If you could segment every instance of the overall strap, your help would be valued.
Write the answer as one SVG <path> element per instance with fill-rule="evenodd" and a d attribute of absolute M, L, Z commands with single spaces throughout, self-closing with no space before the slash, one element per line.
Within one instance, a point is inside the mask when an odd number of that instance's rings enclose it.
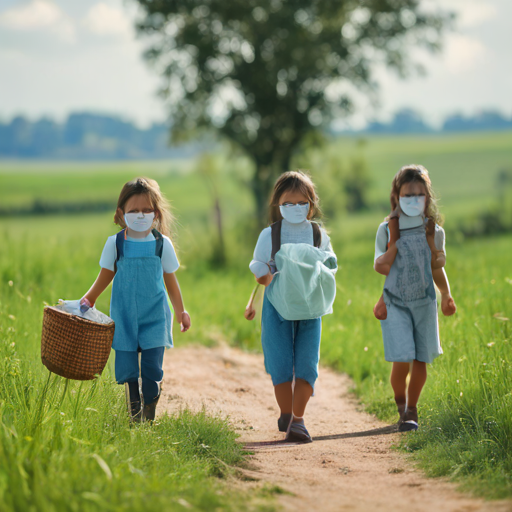
<path fill-rule="evenodd" d="M 322 239 L 321 231 L 320 227 L 318 223 L 312 221 L 311 223 L 313 230 L 313 237 L 314 247 L 319 248 L 320 248 Z"/>
<path fill-rule="evenodd" d="M 117 273 L 117 262 L 124 254 L 124 245 L 125 233 L 125 229 L 124 229 L 117 233 L 116 238 L 116 258 L 114 264 L 114 272 Z"/>
<path fill-rule="evenodd" d="M 156 245 L 155 254 L 157 256 L 161 259 L 162 258 L 163 248 L 163 237 L 161 233 L 157 230 L 153 228 L 152 233 L 154 236 L 156 241 Z"/>
<path fill-rule="evenodd" d="M 122 257 L 124 256 L 124 245 L 125 235 L 125 231 L 123 228 L 123 230 L 117 233 L 116 240 L 116 262 Z"/>
<path fill-rule="evenodd" d="M 271 225 L 271 237 L 272 245 L 271 256 L 271 260 L 274 260 L 276 253 L 280 250 L 281 242 L 281 233 L 282 221 L 280 220 Z"/>

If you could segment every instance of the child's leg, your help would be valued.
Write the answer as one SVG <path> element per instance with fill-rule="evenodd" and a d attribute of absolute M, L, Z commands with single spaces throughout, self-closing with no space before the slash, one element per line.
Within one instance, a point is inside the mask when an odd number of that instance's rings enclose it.
<path fill-rule="evenodd" d="M 427 377 L 427 367 L 426 363 L 417 360 L 413 360 L 412 366 L 411 375 L 407 392 L 407 410 L 411 409 L 416 408 L 420 395 L 426 381 Z"/>
<path fill-rule="evenodd" d="M 407 398 L 407 392 L 406 388 L 407 384 L 407 379 L 410 369 L 410 363 L 402 362 L 393 362 L 390 380 L 394 393 L 394 398 L 401 418 L 405 410 Z"/>
<path fill-rule="evenodd" d="M 292 382 L 287 382 L 274 386 L 276 400 L 280 409 L 281 414 L 291 414 L 292 412 L 293 395 L 292 386 Z"/>
<path fill-rule="evenodd" d="M 454 300 L 451 295 L 448 279 L 445 271 L 444 267 L 432 270 L 433 278 L 435 283 L 441 294 L 441 307 L 442 313 L 446 316 L 450 316 L 454 314 L 457 309 Z"/>
<path fill-rule="evenodd" d="M 138 378 L 139 378 L 139 360 L 137 351 L 123 351 L 115 350 L 115 374 L 117 383 L 125 385 L 125 389 L 128 412 L 132 421 L 140 421 L 141 411 L 141 401 Z"/>
<path fill-rule="evenodd" d="M 293 397 L 293 412 L 294 420 L 297 418 L 303 418 L 307 404 L 313 393 L 313 389 L 310 384 L 306 381 L 302 379 L 298 378 L 295 382 L 294 392 Z"/>
<path fill-rule="evenodd" d="M 142 391 L 144 400 L 143 419 L 148 420 L 154 420 L 155 416 L 156 408 L 160 395 L 161 387 L 161 382 L 163 378 L 163 360 L 165 347 L 158 347 L 152 349 L 142 350 L 141 355 L 141 367 Z"/>
<path fill-rule="evenodd" d="M 381 296 L 376 304 L 373 309 L 374 316 L 379 320 L 385 320 L 387 317 L 387 308 L 383 298 L 383 294 Z"/>

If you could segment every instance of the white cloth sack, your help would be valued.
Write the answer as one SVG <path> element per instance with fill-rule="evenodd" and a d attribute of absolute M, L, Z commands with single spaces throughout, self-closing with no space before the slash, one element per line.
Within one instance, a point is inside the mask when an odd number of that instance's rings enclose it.
<path fill-rule="evenodd" d="M 58 305 L 54 306 L 58 309 L 70 314 L 81 317 L 93 322 L 101 324 L 109 324 L 113 322 L 111 318 L 98 310 L 94 307 L 91 308 L 84 313 L 81 312 L 80 307 L 80 300 L 65 300 L 59 299 Z"/>

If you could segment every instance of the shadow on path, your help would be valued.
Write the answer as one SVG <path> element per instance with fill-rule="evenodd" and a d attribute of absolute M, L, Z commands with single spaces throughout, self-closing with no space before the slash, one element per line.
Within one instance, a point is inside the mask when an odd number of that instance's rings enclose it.
<path fill-rule="evenodd" d="M 354 432 L 313 437 L 313 441 L 322 441 L 351 438 L 360 437 L 365 437 L 392 434 L 398 432 L 398 426 L 395 424 L 366 431 Z M 282 439 L 283 440 L 271 441 L 253 442 L 244 444 L 244 447 L 249 450 L 263 448 L 284 448 L 304 444 L 299 442 L 292 442 Z"/>

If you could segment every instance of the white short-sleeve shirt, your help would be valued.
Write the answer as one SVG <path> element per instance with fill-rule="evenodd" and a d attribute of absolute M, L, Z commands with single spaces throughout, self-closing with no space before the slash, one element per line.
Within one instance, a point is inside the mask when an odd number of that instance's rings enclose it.
<path fill-rule="evenodd" d="M 163 239 L 163 246 L 161 259 L 163 271 L 165 273 L 173 273 L 179 268 L 179 264 L 175 250 L 169 237 L 162 235 Z M 101 267 L 111 271 L 115 271 L 115 263 L 117 255 L 116 240 L 117 235 L 111 235 L 106 242 L 99 263 Z M 150 232 L 148 236 L 144 238 L 134 238 L 127 236 L 127 240 L 131 242 L 143 242 L 154 241 L 155 239 L 154 235 Z"/>
<path fill-rule="evenodd" d="M 381 256 L 386 253 L 389 236 L 388 235 L 388 222 L 384 220 L 379 226 L 376 237 L 375 246 L 375 252 L 374 261 Z M 440 226 L 436 224 L 435 229 L 434 240 L 437 250 L 445 252 L 445 234 L 444 229 Z"/>

